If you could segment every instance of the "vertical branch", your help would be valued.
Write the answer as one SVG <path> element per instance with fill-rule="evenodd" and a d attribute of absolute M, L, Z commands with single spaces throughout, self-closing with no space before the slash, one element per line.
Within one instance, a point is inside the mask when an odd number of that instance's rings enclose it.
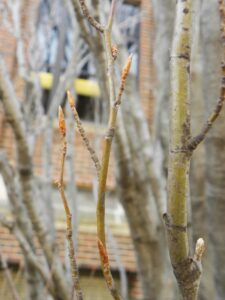
<path fill-rule="evenodd" d="M 66 196 L 64 190 L 64 167 L 67 148 L 66 135 L 66 128 L 64 116 L 63 112 L 61 107 L 59 107 L 59 112 L 58 116 L 59 122 L 59 130 L 62 137 L 63 142 L 63 146 L 61 154 L 61 161 L 60 176 L 58 184 L 58 188 L 63 202 L 64 208 L 66 214 L 67 230 L 67 237 L 69 248 L 69 256 L 72 274 L 73 282 L 73 288 L 75 291 L 77 298 L 77 300 L 81 300 L 83 299 L 82 292 L 80 287 L 78 269 L 76 262 L 74 246 L 72 238 L 72 217 Z"/>
<path fill-rule="evenodd" d="M 179 243 L 178 247 L 172 247 L 171 258 L 174 262 L 185 259 L 188 255 L 189 250 L 186 230 L 187 220 L 187 200 L 189 184 L 188 181 L 188 175 L 190 156 L 186 148 L 186 144 L 190 136 L 190 123 L 189 100 L 189 78 L 190 48 L 191 14 L 191 0 L 183 2 L 178 0 L 177 4 L 177 12 L 174 37 L 172 48 L 171 63 L 171 77 L 172 99 L 171 120 L 170 143 L 169 172 L 169 176 L 168 180 L 169 190 L 168 209 L 172 224 L 180 226 L 184 231 L 173 231 L 178 237 Z M 179 181 L 179 187 L 174 185 Z"/>
<path fill-rule="evenodd" d="M 219 98 L 212 113 L 209 116 L 202 128 L 200 133 L 191 139 L 189 143 L 189 149 L 193 151 L 205 138 L 212 126 L 219 116 L 223 107 L 225 100 L 225 60 L 224 62 L 225 56 L 224 50 L 225 48 L 225 5 L 224 1 L 220 0 L 218 0 L 219 11 L 220 15 L 220 22 L 221 40 L 223 48 L 221 67 L 221 73 L 222 75 L 221 80 L 220 93 Z"/>
<path fill-rule="evenodd" d="M 105 222 L 105 201 L 106 185 L 112 142 L 115 131 L 117 115 L 118 109 L 121 103 L 121 99 L 125 84 L 126 79 L 129 73 L 132 60 L 132 56 L 130 56 L 123 70 L 121 82 L 117 97 L 116 98 L 114 79 L 114 60 L 116 59 L 117 49 L 112 49 L 111 42 L 111 34 L 114 14 L 115 12 L 115 0 L 112 0 L 110 12 L 107 25 L 106 27 L 103 26 L 91 16 L 85 1 L 79 0 L 79 1 L 83 14 L 87 19 L 91 25 L 104 35 L 105 48 L 107 65 L 107 73 L 109 92 L 110 111 L 108 125 L 103 144 L 102 160 L 99 175 L 97 210 L 96 212 L 97 218 L 97 230 L 99 251 L 103 273 L 108 287 L 112 295 L 115 300 L 120 300 L 121 298 L 115 286 L 113 278 L 111 273 L 110 268 L 106 245 Z M 74 104 L 72 103 L 71 107 L 73 110 Z M 76 112 L 76 122 L 78 118 Z"/>
<path fill-rule="evenodd" d="M 97 210 L 96 215 L 97 213 L 97 225 L 98 243 L 100 256 L 104 275 L 109 288 L 115 300 L 116 299 L 121 299 L 121 298 L 117 291 L 112 289 L 108 283 L 110 282 L 109 277 L 110 268 L 108 268 L 107 263 L 105 259 L 107 253 L 105 235 L 105 203 L 106 183 L 108 172 L 109 162 L 110 156 L 113 137 L 115 132 L 116 122 L 117 115 L 118 109 L 121 103 L 121 97 L 124 87 L 126 79 L 129 73 L 130 68 L 132 59 L 132 57 L 130 56 L 123 70 L 120 88 L 117 97 L 114 101 L 110 108 L 110 113 L 109 117 L 108 128 L 104 139 L 103 146 L 102 162 L 101 167 L 99 178 L 98 195 Z M 106 255 L 102 255 L 105 253 Z"/>
<path fill-rule="evenodd" d="M 189 110 L 190 92 L 189 88 L 190 82 L 189 74 L 190 70 L 191 39 L 192 9 L 192 0 L 183 1 L 179 0 L 176 5 L 176 17 L 171 59 L 171 81 L 172 95 L 170 139 L 169 169 L 168 180 L 168 200 L 167 213 L 164 217 L 167 228 L 168 236 L 169 251 L 172 265 L 183 299 L 190 300 L 197 299 L 197 296 L 201 273 L 201 258 L 204 248 L 204 241 L 201 239 L 197 244 L 201 243 L 201 255 L 197 253 L 193 258 L 189 257 L 190 251 L 188 242 L 187 225 L 187 206 L 189 191 L 189 171 L 191 152 L 188 148 L 188 144 L 190 139 L 190 114 Z M 199 247 L 196 247 L 196 253 L 199 252 Z"/>

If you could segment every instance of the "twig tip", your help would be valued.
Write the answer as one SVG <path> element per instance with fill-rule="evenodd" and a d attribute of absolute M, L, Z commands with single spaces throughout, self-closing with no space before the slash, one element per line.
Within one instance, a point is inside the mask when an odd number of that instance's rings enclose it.
<path fill-rule="evenodd" d="M 130 54 L 125 65 L 123 69 L 122 76 L 122 77 L 125 81 L 130 71 L 131 66 L 132 62 L 133 54 Z"/>
<path fill-rule="evenodd" d="M 61 106 L 59 106 L 58 111 L 58 115 L 59 129 L 60 133 L 64 136 L 66 135 L 66 127 L 64 115 L 63 111 Z"/>
<path fill-rule="evenodd" d="M 205 243 L 203 239 L 204 238 L 199 238 L 196 243 L 195 252 L 195 257 L 197 261 L 201 261 L 202 256 L 205 250 Z"/>
<path fill-rule="evenodd" d="M 70 91 L 68 89 L 67 94 L 68 101 L 71 107 L 74 107 L 75 106 L 75 102 L 73 97 Z"/>
<path fill-rule="evenodd" d="M 98 244 L 99 252 L 101 259 L 103 263 L 104 264 L 108 264 L 109 262 L 108 256 L 105 248 L 101 240 L 99 238 L 98 240 Z"/>

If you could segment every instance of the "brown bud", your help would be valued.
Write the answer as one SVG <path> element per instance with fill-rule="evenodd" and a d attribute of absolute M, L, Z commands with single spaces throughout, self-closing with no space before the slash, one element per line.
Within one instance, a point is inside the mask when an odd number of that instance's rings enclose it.
<path fill-rule="evenodd" d="M 118 50 L 117 45 L 113 45 L 111 49 L 112 56 L 115 61 L 118 55 Z"/>
<path fill-rule="evenodd" d="M 73 97 L 70 91 L 68 89 L 67 94 L 67 96 L 69 104 L 70 104 L 71 108 L 75 106 L 75 102 Z"/>
<path fill-rule="evenodd" d="M 63 110 L 62 110 L 61 106 L 59 106 L 58 113 L 58 114 L 59 130 L 62 135 L 65 136 L 66 134 L 66 126 L 64 116 Z"/>
<path fill-rule="evenodd" d="M 105 248 L 103 244 L 99 238 L 98 241 L 98 246 L 101 259 L 104 265 L 110 264 L 109 263 L 109 261 L 107 253 Z"/>
<path fill-rule="evenodd" d="M 134 55 L 130 54 L 128 58 L 126 64 L 123 69 L 122 74 L 122 79 L 125 80 L 126 80 L 127 77 L 129 73 L 132 61 L 132 56 Z"/>

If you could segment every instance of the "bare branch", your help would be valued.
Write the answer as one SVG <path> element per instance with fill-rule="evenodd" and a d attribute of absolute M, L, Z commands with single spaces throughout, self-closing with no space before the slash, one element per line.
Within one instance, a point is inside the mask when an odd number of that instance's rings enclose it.
<path fill-rule="evenodd" d="M 121 300 L 121 298 L 118 294 L 110 269 L 110 267 L 108 255 L 106 250 L 104 246 L 100 240 L 98 238 L 98 244 L 99 252 L 102 263 L 104 276 L 109 290 L 111 293 L 112 297 L 116 300 Z"/>
<path fill-rule="evenodd" d="M 110 13 L 108 18 L 107 31 L 108 29 L 111 33 L 113 21 L 115 12 L 116 5 L 116 1 L 114 0 L 112 0 L 110 11 Z"/>
<path fill-rule="evenodd" d="M 86 4 L 85 0 L 79 0 L 80 6 L 82 10 L 83 14 L 87 19 L 89 22 L 94 28 L 102 33 L 104 32 L 104 27 L 96 20 L 92 17 Z"/>
<path fill-rule="evenodd" d="M 97 155 L 93 147 L 91 146 L 86 133 L 83 127 L 78 114 L 75 106 L 75 102 L 72 95 L 69 91 L 67 91 L 67 95 L 70 106 L 72 110 L 77 127 L 85 145 L 90 154 L 92 160 L 93 160 L 97 173 L 98 178 L 99 176 L 99 175 L 101 167 L 98 156 Z"/>
<path fill-rule="evenodd" d="M 79 8 L 78 0 L 72 0 L 72 3 L 73 7 L 76 17 L 76 19 L 80 27 L 80 33 L 82 37 L 93 51 L 94 48 L 93 39 L 90 37 L 88 28 L 87 27 L 85 23 L 84 24 L 84 19 L 80 11 L 80 6 Z"/>
<path fill-rule="evenodd" d="M 62 137 L 63 147 L 61 153 L 61 161 L 60 176 L 58 184 L 58 188 L 63 202 L 64 208 L 66 214 L 67 230 L 67 237 L 69 248 L 69 255 L 72 274 L 73 282 L 73 289 L 75 289 L 76 297 L 77 295 L 77 300 L 81 300 L 84 298 L 83 297 L 79 281 L 79 276 L 78 269 L 75 256 L 75 251 L 72 236 L 72 217 L 64 189 L 64 166 L 67 148 L 66 135 L 66 128 L 64 116 L 63 112 L 61 107 L 59 107 L 59 112 L 58 116 L 59 124 L 59 130 Z"/>
<path fill-rule="evenodd" d="M 99 242 L 100 240 L 103 245 L 106 253 L 107 253 L 105 237 L 105 204 L 106 182 L 108 173 L 108 169 L 111 150 L 112 140 L 114 135 L 116 124 L 117 113 L 121 102 L 120 98 L 121 98 L 122 93 L 119 89 L 119 94 L 121 93 L 120 97 L 118 102 L 116 101 L 111 105 L 109 118 L 108 127 L 105 137 L 104 142 L 102 158 L 102 165 L 99 178 L 98 196 L 97 211 L 97 228 Z M 124 69 L 128 72 L 123 71 L 123 76 L 126 72 L 126 76 L 128 75 L 131 61 L 131 57 L 129 56 L 128 61 Z M 103 271 L 106 281 L 108 280 L 108 273 L 105 274 L 104 263 L 103 258 L 100 252 L 101 259 L 102 261 Z M 121 299 L 119 293 L 115 296 L 115 299 Z M 109 80 L 113 81 L 113 77 Z M 125 81 L 125 76 L 123 78 Z M 111 74 L 108 75 L 111 77 Z"/>
<path fill-rule="evenodd" d="M 196 261 L 194 257 L 190 257 L 190 248 L 188 236 L 187 223 L 188 218 L 187 211 L 189 188 L 189 182 L 190 152 L 187 148 L 190 136 L 190 85 L 189 68 L 191 52 L 191 42 L 192 20 L 193 0 L 177 1 L 176 6 L 176 14 L 174 36 L 172 45 L 171 66 L 171 112 L 170 116 L 171 120 L 170 133 L 170 148 L 168 174 L 168 197 L 167 210 L 168 214 L 164 214 L 164 218 L 167 229 L 169 252 L 172 266 L 181 293 L 184 299 L 193 300 L 197 299 L 198 291 L 202 272 L 201 263 Z"/>
<path fill-rule="evenodd" d="M 218 1 L 219 5 L 219 9 L 221 22 L 221 38 L 223 46 L 223 60 L 221 63 L 221 70 L 222 76 L 221 81 L 220 96 L 216 104 L 215 108 L 213 112 L 208 118 L 200 133 L 191 139 L 188 145 L 188 149 L 192 151 L 197 148 L 197 147 L 205 138 L 207 134 L 212 127 L 214 123 L 217 119 L 219 116 L 224 104 L 225 100 L 225 60 L 224 62 L 225 57 L 224 53 L 225 47 L 225 5 L 224 1 L 220 0 Z"/>
<path fill-rule="evenodd" d="M 44 222 L 37 209 L 36 203 L 34 200 L 34 195 L 33 184 L 34 176 L 33 172 L 32 159 L 29 142 L 29 137 L 24 119 L 24 116 L 20 108 L 19 102 L 15 94 L 13 87 L 11 83 L 3 60 L 0 58 L 0 92 L 2 96 L 3 103 L 6 114 L 14 132 L 17 144 L 17 157 L 19 178 L 20 180 L 23 203 L 27 211 L 34 230 L 36 233 L 40 244 L 45 254 L 49 266 L 52 266 L 54 254 L 53 250 L 54 248 L 54 241 L 50 235 Z M 63 269 L 60 261 L 55 265 L 53 277 L 58 289 L 65 299 L 68 299 L 68 290 L 63 275 Z"/>
<path fill-rule="evenodd" d="M 55 295 L 55 290 L 53 287 L 51 276 L 47 269 L 44 268 L 43 265 L 36 255 L 33 251 L 31 247 L 25 237 L 21 230 L 16 226 L 11 227 L 11 231 L 16 237 L 19 243 L 22 250 L 23 250 L 26 257 L 30 264 L 34 268 L 39 272 L 43 280 L 43 281 L 48 283 L 48 289 L 53 296 Z"/>
<path fill-rule="evenodd" d="M 22 78 L 23 78 L 27 81 L 29 81 L 29 75 L 28 77 L 26 62 L 24 49 L 24 45 L 21 33 L 21 20 L 22 16 L 21 1 L 14 1 L 12 6 L 11 6 L 13 22 L 14 34 L 17 41 L 16 49 L 18 68 L 19 68 L 19 72 Z"/>
<path fill-rule="evenodd" d="M 11 293 L 14 300 L 19 300 L 21 299 L 19 295 L 16 287 L 14 283 L 12 278 L 11 273 L 9 270 L 8 266 L 7 261 L 3 254 L 0 254 L 1 261 L 3 270 L 6 278 L 7 284 L 8 282 L 9 289 Z M 0 247 L 0 251 L 1 253 L 1 249 Z"/>

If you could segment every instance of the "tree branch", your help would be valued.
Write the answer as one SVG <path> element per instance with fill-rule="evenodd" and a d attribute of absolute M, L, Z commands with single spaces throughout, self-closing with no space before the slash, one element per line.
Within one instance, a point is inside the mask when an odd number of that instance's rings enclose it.
<path fill-rule="evenodd" d="M 83 15 L 87 18 L 91 25 L 104 34 L 106 57 L 108 71 L 107 74 L 109 86 L 110 110 L 108 125 L 108 128 L 104 139 L 103 146 L 103 150 L 101 167 L 99 177 L 98 195 L 97 212 L 97 227 L 98 241 L 99 251 L 103 273 L 107 284 L 110 291 L 115 300 L 122 299 L 115 287 L 108 260 L 106 261 L 107 254 L 105 232 L 105 203 L 106 183 L 108 172 L 109 161 L 111 150 L 112 140 L 114 135 L 117 115 L 118 109 L 121 103 L 121 98 L 127 76 L 128 76 L 131 64 L 132 57 L 129 57 L 126 65 L 123 70 L 121 83 L 117 99 L 115 95 L 114 74 L 114 65 L 113 67 L 115 56 L 114 58 L 112 54 L 111 39 L 111 33 L 114 13 L 115 11 L 115 0 L 113 0 L 111 4 L 111 8 L 106 28 L 103 28 L 98 22 L 97 25 L 90 15 L 87 9 L 85 2 L 80 0 L 80 4 L 83 5 Z M 74 100 L 71 104 L 71 107 L 74 107 Z"/>
<path fill-rule="evenodd" d="M 102 33 L 104 32 L 104 27 L 96 20 L 92 17 L 86 4 L 85 0 L 79 0 L 80 6 L 84 16 L 86 17 L 89 22 L 94 28 Z"/>
<path fill-rule="evenodd" d="M 72 236 L 73 229 L 72 228 L 72 217 L 64 189 L 64 166 L 67 148 L 66 135 L 66 128 L 64 116 L 63 112 L 61 107 L 59 107 L 59 112 L 58 116 L 59 122 L 59 130 L 62 137 L 63 147 L 61 153 L 61 160 L 60 177 L 58 183 L 58 188 L 63 202 L 64 208 L 66 214 L 67 232 L 67 237 L 69 248 L 69 256 L 72 274 L 73 282 L 73 288 L 75 289 L 76 297 L 77 295 L 77 300 L 81 300 L 84 298 L 83 297 L 79 281 L 79 276 L 78 269 L 75 256 L 75 251 Z"/>
<path fill-rule="evenodd" d="M 171 63 L 171 73 L 172 105 L 170 118 L 171 122 L 170 135 L 170 147 L 168 175 L 168 197 L 167 212 L 164 216 L 167 229 L 169 250 L 172 267 L 178 283 L 180 291 L 184 300 L 193 300 L 197 299 L 198 289 L 200 283 L 201 271 L 201 261 L 197 261 L 189 256 L 191 251 L 189 246 L 187 228 L 187 206 L 189 191 L 189 171 L 191 154 L 187 147 L 190 137 L 190 85 L 189 68 L 191 53 L 192 9 L 192 0 L 182 1 L 181 0 L 176 2 L 176 15 L 174 36 L 172 48 Z"/>
<path fill-rule="evenodd" d="M 16 287 L 13 281 L 11 274 L 10 270 L 9 272 L 7 261 L 3 254 L 0 253 L 0 255 L 2 266 L 9 288 L 10 291 L 14 300 L 19 300 L 21 299 L 19 295 Z M 1 249 L 0 247 L 0 251 L 1 253 Z"/>
<path fill-rule="evenodd" d="M 91 146 L 86 133 L 83 127 L 78 114 L 75 106 L 75 102 L 72 95 L 69 91 L 67 91 L 67 95 L 70 106 L 73 113 L 76 124 L 79 132 L 87 149 L 90 154 L 92 160 L 96 169 L 98 178 L 99 178 L 99 175 L 101 167 L 99 159 L 93 147 Z"/>
<path fill-rule="evenodd" d="M 34 230 L 36 232 L 40 245 L 42 248 L 49 266 L 50 268 L 53 263 L 54 252 L 53 250 L 55 245 L 38 211 L 34 197 L 33 182 L 34 178 L 32 160 L 29 144 L 29 137 L 25 122 L 24 121 L 24 116 L 20 108 L 19 102 L 15 94 L 13 87 L 11 83 L 3 60 L 0 58 L 0 92 L 2 96 L 3 103 L 6 114 L 14 132 L 17 146 L 17 158 L 18 170 L 21 187 L 22 197 L 24 206 L 28 214 Z M 56 283 L 56 288 L 63 296 L 65 300 L 68 299 L 68 291 L 63 273 L 63 269 L 60 260 L 55 266 L 53 274 L 54 283 Z"/>
<path fill-rule="evenodd" d="M 90 34 L 88 29 L 85 23 L 84 24 L 84 19 L 80 11 L 80 7 L 78 3 L 78 0 L 72 0 L 72 3 L 73 7 L 77 22 L 78 22 L 80 29 L 80 34 L 81 36 L 93 51 L 94 47 L 93 39 L 90 37 L 89 33 Z M 63 0 L 65 1 L 67 0 Z"/>
<path fill-rule="evenodd" d="M 224 53 L 225 47 L 225 5 L 224 1 L 220 0 L 218 1 L 219 5 L 219 9 L 221 22 L 221 37 L 223 48 L 223 59 L 221 63 L 221 72 L 222 76 L 221 81 L 220 96 L 216 104 L 215 108 L 213 112 L 208 118 L 200 133 L 191 139 L 188 145 L 188 149 L 192 151 L 196 149 L 200 143 L 204 140 L 207 134 L 208 133 L 219 116 L 224 104 L 225 100 L 225 60 L 224 62 L 225 57 Z"/>

